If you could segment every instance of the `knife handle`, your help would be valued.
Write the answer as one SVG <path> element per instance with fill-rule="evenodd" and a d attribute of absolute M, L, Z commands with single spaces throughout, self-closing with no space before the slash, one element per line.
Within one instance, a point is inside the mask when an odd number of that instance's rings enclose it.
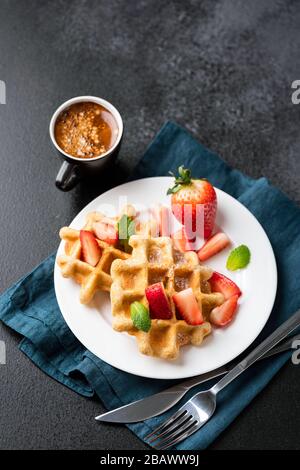
<path fill-rule="evenodd" d="M 225 366 L 223 366 L 211 372 L 194 377 L 174 387 L 177 387 L 186 391 L 186 392 L 197 385 L 207 381 L 218 377 L 227 373 L 241 361 L 235 359 Z M 297 334 L 287 338 L 278 345 L 274 347 L 269 351 L 259 358 L 259 361 L 273 356 L 283 352 L 287 351 L 292 348 L 292 345 L 295 340 L 300 340 L 300 334 Z"/>
<path fill-rule="evenodd" d="M 295 329 L 300 326 L 300 310 L 299 310 L 282 324 L 270 335 L 243 359 L 212 387 L 210 390 L 215 395 L 230 383 L 243 372 L 259 359 L 276 345 L 290 333 Z"/>
<path fill-rule="evenodd" d="M 218 377 L 223 375 L 229 372 L 229 368 L 225 366 L 223 366 L 219 368 L 207 373 L 202 374 L 198 376 L 193 377 L 178 385 L 177 387 L 181 389 L 184 389 L 186 392 L 197 385 L 198 385 L 209 380 L 211 380 Z"/>

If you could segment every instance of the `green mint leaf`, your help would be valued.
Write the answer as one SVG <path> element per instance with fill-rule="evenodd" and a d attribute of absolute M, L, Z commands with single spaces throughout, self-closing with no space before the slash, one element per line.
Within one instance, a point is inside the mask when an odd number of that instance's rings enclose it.
<path fill-rule="evenodd" d="M 128 231 L 127 233 L 128 225 L 128 217 L 125 213 L 118 222 L 118 232 L 119 238 L 120 240 L 124 240 L 128 238 Z"/>
<path fill-rule="evenodd" d="M 131 219 L 128 225 L 128 236 L 129 238 L 133 235 L 135 234 L 135 224 L 134 220 Z"/>
<path fill-rule="evenodd" d="M 129 240 L 131 236 L 135 234 L 135 223 L 133 219 L 124 214 L 121 218 L 118 223 L 118 230 L 119 244 L 123 249 L 126 252 L 130 252 L 131 248 L 129 244 Z"/>
<path fill-rule="evenodd" d="M 244 268 L 248 265 L 250 261 L 251 255 L 249 248 L 245 245 L 241 245 L 236 248 L 232 250 L 228 257 L 227 261 L 226 266 L 228 270 L 233 271 Z"/>
<path fill-rule="evenodd" d="M 138 330 L 143 330 L 141 331 L 147 332 L 150 330 L 151 326 L 151 321 L 148 309 L 141 303 L 137 301 L 134 301 L 130 306 L 130 311 L 131 317 L 133 324 Z"/>

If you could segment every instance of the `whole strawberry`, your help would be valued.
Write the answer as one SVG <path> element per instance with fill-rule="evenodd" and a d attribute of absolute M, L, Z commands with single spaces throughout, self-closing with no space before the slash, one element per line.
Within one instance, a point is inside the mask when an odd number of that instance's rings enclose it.
<path fill-rule="evenodd" d="M 175 179 L 175 183 L 173 187 L 168 190 L 167 194 L 172 194 L 171 203 L 173 215 L 186 227 L 187 234 L 203 236 L 208 239 L 211 235 L 214 227 L 217 209 L 217 198 L 216 193 L 212 185 L 205 179 L 192 179 L 191 171 L 183 166 L 178 167 L 178 175 Z"/>

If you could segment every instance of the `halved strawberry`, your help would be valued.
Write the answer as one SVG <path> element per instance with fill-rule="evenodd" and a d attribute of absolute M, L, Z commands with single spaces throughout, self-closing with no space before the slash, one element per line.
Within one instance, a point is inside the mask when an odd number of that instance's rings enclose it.
<path fill-rule="evenodd" d="M 109 220 L 108 218 L 109 222 L 104 219 L 102 220 L 94 223 L 93 226 L 93 230 L 97 238 L 109 244 L 114 245 L 117 243 L 118 239 L 118 233 L 114 225 L 110 219 Z"/>
<path fill-rule="evenodd" d="M 223 275 L 215 271 L 209 280 L 211 287 L 212 292 L 219 292 L 223 294 L 226 300 L 233 296 L 234 295 L 238 295 L 239 297 L 242 293 L 238 286 L 230 279 Z"/>
<path fill-rule="evenodd" d="M 203 323 L 203 318 L 201 308 L 198 303 L 192 289 L 188 288 L 177 293 L 172 297 L 178 311 L 182 317 L 188 324 L 193 325 L 199 325 Z"/>
<path fill-rule="evenodd" d="M 234 295 L 228 299 L 221 305 L 213 309 L 210 315 L 210 322 L 217 326 L 224 326 L 231 322 L 237 309 L 237 305 L 239 296 L 238 295 Z"/>
<path fill-rule="evenodd" d="M 214 235 L 210 238 L 207 241 L 198 252 L 198 256 L 200 261 L 204 261 L 208 259 L 218 253 L 230 244 L 230 240 L 228 236 L 224 233 L 222 232 L 218 232 L 218 233 Z"/>
<path fill-rule="evenodd" d="M 101 257 L 101 250 L 97 242 L 97 241 L 92 232 L 85 230 L 80 230 L 80 237 L 82 257 L 83 260 L 92 266 L 96 266 L 98 263 Z"/>
<path fill-rule="evenodd" d="M 194 249 L 193 242 L 194 241 L 188 240 L 184 227 L 183 227 L 171 235 L 174 245 L 176 249 L 182 252 L 191 251 Z"/>
<path fill-rule="evenodd" d="M 145 289 L 145 293 L 149 304 L 150 311 L 150 315 L 152 319 L 168 319 L 172 318 L 172 313 L 167 296 L 166 295 L 162 281 L 149 286 Z"/>

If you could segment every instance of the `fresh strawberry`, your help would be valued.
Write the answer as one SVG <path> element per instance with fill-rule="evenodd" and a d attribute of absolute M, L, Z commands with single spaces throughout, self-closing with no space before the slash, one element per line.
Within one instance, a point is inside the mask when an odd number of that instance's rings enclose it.
<path fill-rule="evenodd" d="M 85 230 L 81 230 L 80 233 L 80 238 L 82 255 L 82 259 L 86 262 L 92 266 L 96 266 L 98 263 L 100 259 L 101 255 L 101 250 L 97 242 L 97 241 L 92 232 Z"/>
<path fill-rule="evenodd" d="M 158 228 L 158 235 L 161 236 L 168 236 L 169 238 L 171 231 L 171 213 L 169 208 L 165 206 L 162 206 L 158 205 L 151 209 L 151 211 L 152 215 L 157 224 Z"/>
<path fill-rule="evenodd" d="M 166 295 L 162 281 L 149 286 L 145 289 L 145 293 L 149 304 L 150 311 L 150 315 L 152 319 L 168 319 L 172 318 L 172 313 L 167 296 Z"/>
<path fill-rule="evenodd" d="M 239 288 L 232 280 L 221 274 L 215 271 L 209 280 L 211 287 L 212 292 L 219 292 L 223 294 L 226 300 L 235 295 L 240 296 L 241 292 Z"/>
<path fill-rule="evenodd" d="M 201 309 L 191 288 L 188 288 L 177 293 L 172 296 L 173 300 L 179 313 L 186 322 L 191 325 L 199 325 L 203 323 L 203 318 Z"/>
<path fill-rule="evenodd" d="M 207 241 L 201 248 L 198 252 L 198 256 L 200 261 L 204 261 L 208 259 L 218 253 L 230 244 L 230 240 L 226 234 L 222 232 L 218 232 L 218 233 L 214 235 L 210 238 Z"/>
<path fill-rule="evenodd" d="M 228 299 L 221 305 L 213 309 L 210 315 L 210 322 L 217 326 L 224 326 L 231 322 L 237 309 L 237 305 L 239 296 L 238 295 L 234 295 Z"/>
<path fill-rule="evenodd" d="M 190 239 L 189 241 L 184 228 L 185 227 L 183 227 L 171 235 L 174 245 L 177 250 L 182 252 L 191 251 L 194 249 L 193 243 Z"/>
<path fill-rule="evenodd" d="M 114 225 L 110 219 L 109 220 L 109 224 L 106 218 L 102 220 L 94 223 L 93 226 L 93 230 L 97 238 L 109 244 L 114 245 L 117 243 L 118 239 L 118 233 Z"/>
<path fill-rule="evenodd" d="M 186 228 L 188 234 L 192 239 L 196 235 L 206 239 L 211 236 L 214 227 L 217 209 L 217 198 L 216 193 L 212 185 L 206 179 L 192 179 L 190 170 L 182 166 L 178 168 L 179 176 L 175 178 L 175 185 L 169 189 L 167 194 L 172 194 L 171 203 L 172 207 L 172 211 L 175 216 Z"/>

